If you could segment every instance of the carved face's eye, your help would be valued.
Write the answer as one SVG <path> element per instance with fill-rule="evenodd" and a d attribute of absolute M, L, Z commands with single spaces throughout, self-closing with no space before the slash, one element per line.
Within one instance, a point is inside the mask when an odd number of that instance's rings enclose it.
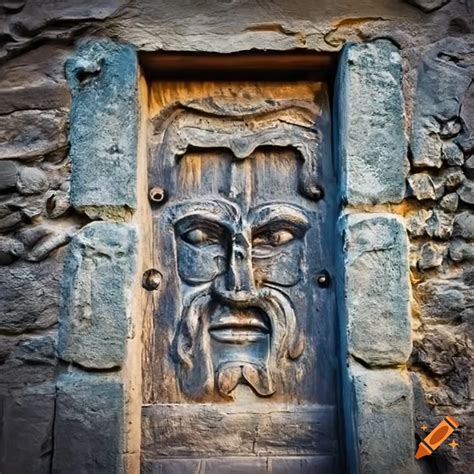
<path fill-rule="evenodd" d="M 254 237 L 253 242 L 253 247 L 264 246 L 269 245 L 274 247 L 278 246 L 283 245 L 291 241 L 295 238 L 294 234 L 288 230 L 283 229 L 271 232 L 265 232 L 261 233 Z"/>
<path fill-rule="evenodd" d="M 193 245 L 200 246 L 211 245 L 219 243 L 219 236 L 214 234 L 213 232 L 208 229 L 200 228 L 196 228 L 186 232 L 181 235 L 181 238 L 186 242 Z"/>
<path fill-rule="evenodd" d="M 257 258 L 265 258 L 270 257 L 280 250 L 280 248 L 292 242 L 298 237 L 293 230 L 287 229 L 274 229 L 268 228 L 259 232 L 254 236 L 252 241 L 253 251 L 253 256 Z"/>

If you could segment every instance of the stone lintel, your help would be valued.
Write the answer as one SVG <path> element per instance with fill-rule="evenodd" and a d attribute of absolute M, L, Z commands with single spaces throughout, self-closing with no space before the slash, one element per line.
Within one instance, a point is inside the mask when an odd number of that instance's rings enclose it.
<path fill-rule="evenodd" d="M 89 214 L 92 208 L 107 207 L 106 217 L 110 218 L 109 214 L 123 216 L 119 208 L 136 209 L 136 172 L 138 117 L 137 83 L 138 71 L 136 52 L 132 47 L 106 40 L 88 41 L 81 44 L 75 56 L 66 62 L 66 72 L 73 99 L 70 120 L 70 136 L 72 168 L 70 196 L 74 207 L 86 210 Z M 100 210 L 94 213 L 100 216 Z"/>
<path fill-rule="evenodd" d="M 347 318 L 348 353 L 370 366 L 387 366 L 406 363 L 412 347 L 411 334 L 410 292 L 407 235 L 401 219 L 391 214 L 371 214 L 359 213 L 346 216 L 344 229 L 345 299 Z"/>
<path fill-rule="evenodd" d="M 59 357 L 66 361 L 75 363 L 87 368 L 96 369 L 104 369 L 121 366 L 124 361 L 132 300 L 132 283 L 134 278 L 136 265 L 136 246 L 137 238 L 135 228 L 128 224 L 96 221 L 86 226 L 72 239 L 66 256 L 59 332 L 58 353 Z"/>
<path fill-rule="evenodd" d="M 337 84 L 338 146 L 339 158 L 341 162 L 345 197 L 350 205 L 401 202 L 405 194 L 405 178 L 408 166 L 407 157 L 407 143 L 405 132 L 401 61 L 399 50 L 393 43 L 387 40 L 377 40 L 371 43 L 359 44 L 352 44 L 346 47 L 340 61 Z"/>

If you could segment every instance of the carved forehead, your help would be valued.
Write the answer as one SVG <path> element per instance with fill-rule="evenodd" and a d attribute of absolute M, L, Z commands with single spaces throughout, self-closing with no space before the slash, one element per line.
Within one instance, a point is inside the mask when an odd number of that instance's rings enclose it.
<path fill-rule="evenodd" d="M 184 104 L 180 103 L 166 109 L 152 122 L 155 132 L 151 145 L 151 152 L 154 158 L 150 176 L 150 187 L 161 186 L 166 182 L 176 189 L 176 168 L 183 156 L 193 150 L 207 151 L 218 148 L 228 150 L 234 160 L 248 159 L 258 148 L 269 147 L 281 149 L 293 149 L 303 164 L 299 178 L 303 192 L 318 184 L 318 164 L 322 143 L 330 139 L 322 110 L 327 105 L 323 103 L 317 107 L 314 102 L 285 100 L 257 103 L 245 108 L 229 98 L 218 103 L 207 100 L 195 101 Z"/>

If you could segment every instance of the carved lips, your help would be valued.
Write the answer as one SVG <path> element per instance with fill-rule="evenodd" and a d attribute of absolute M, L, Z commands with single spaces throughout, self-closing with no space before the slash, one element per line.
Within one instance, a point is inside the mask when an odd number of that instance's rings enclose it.
<path fill-rule="evenodd" d="M 267 338 L 271 331 L 266 316 L 259 314 L 259 310 L 250 309 L 244 312 L 224 312 L 219 314 L 216 318 L 212 318 L 209 327 L 209 332 L 212 338 L 219 342 L 234 344 L 243 344 L 256 342 Z"/>

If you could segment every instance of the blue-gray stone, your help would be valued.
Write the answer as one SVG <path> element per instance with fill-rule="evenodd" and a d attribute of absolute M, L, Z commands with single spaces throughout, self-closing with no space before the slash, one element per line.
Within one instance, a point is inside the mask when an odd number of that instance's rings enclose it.
<path fill-rule="evenodd" d="M 446 131 L 446 126 L 452 123 L 457 123 L 462 115 L 461 105 L 472 82 L 472 71 L 461 62 L 456 59 L 468 55 L 471 48 L 468 41 L 461 38 L 448 38 L 433 45 L 426 55 L 418 71 L 410 146 L 412 154 L 412 162 L 415 167 L 431 167 L 440 168 L 443 164 L 443 158 L 462 161 L 461 157 L 454 158 L 451 152 L 446 153 L 446 147 L 455 146 L 446 141 L 447 135 L 456 134 L 456 141 L 469 139 L 469 127 L 460 134 L 458 130 Z M 447 62 L 445 58 L 451 58 Z"/>
<path fill-rule="evenodd" d="M 345 226 L 345 302 L 347 314 L 348 348 L 350 354 L 370 366 L 385 366 L 406 363 L 412 349 L 411 334 L 410 292 L 408 254 L 408 241 L 405 228 L 400 218 L 390 214 L 351 214 L 346 217 Z"/>
<path fill-rule="evenodd" d="M 55 420 L 53 466 L 52 472 L 57 473 L 83 474 L 88 473 L 111 473 L 118 474 L 123 472 L 122 461 L 122 454 L 124 442 L 124 396 L 122 383 L 113 376 L 99 373 L 87 373 L 76 371 L 68 373 L 64 373 L 59 376 L 57 383 L 56 415 Z"/>
<path fill-rule="evenodd" d="M 55 414 L 55 385 L 53 380 L 38 384 L 33 383 L 29 380 L 22 387 L 4 392 L 0 385 L 0 473 L 5 474 L 49 474 L 51 470 L 51 460 L 53 445 L 53 422 Z M 30 370 L 34 369 L 34 364 Z"/>
<path fill-rule="evenodd" d="M 136 167 L 138 116 L 137 95 L 137 58 L 134 49 L 126 45 L 104 40 L 84 42 L 79 48 L 75 57 L 66 62 L 66 72 L 73 99 L 70 120 L 70 138 L 72 167 L 71 184 L 71 202 L 76 208 L 99 207 L 103 206 L 136 208 Z"/>
<path fill-rule="evenodd" d="M 71 241 L 65 263 L 59 331 L 58 352 L 59 357 L 66 361 L 75 363 L 88 368 L 104 369 L 121 366 L 125 355 L 127 331 L 131 307 L 132 289 L 136 263 L 136 229 L 128 224 L 97 221 L 87 225 Z"/>
<path fill-rule="evenodd" d="M 404 103 L 402 93 L 402 75 L 399 49 L 388 40 L 378 40 L 371 43 L 350 45 L 346 48 L 341 60 L 338 80 L 339 94 L 337 108 L 339 126 L 338 147 L 344 181 L 344 193 L 348 203 L 354 205 L 399 202 L 405 197 L 405 177 L 407 169 L 407 146 L 404 121 Z"/>
<path fill-rule="evenodd" d="M 51 327 L 57 323 L 60 303 L 60 291 L 64 253 L 62 248 L 58 253 L 50 258 L 34 264 L 20 260 L 6 265 L 0 265 L 0 332 L 10 334 L 34 331 Z"/>
<path fill-rule="evenodd" d="M 359 443 L 359 471 L 364 474 L 379 474 L 383 472 L 394 474 L 413 474 L 419 472 L 415 463 L 415 444 L 413 414 L 413 395 L 410 381 L 396 369 L 389 369 L 375 370 L 367 369 L 356 363 L 350 363 L 350 373 L 353 381 L 356 412 L 355 418 L 357 435 Z"/>

